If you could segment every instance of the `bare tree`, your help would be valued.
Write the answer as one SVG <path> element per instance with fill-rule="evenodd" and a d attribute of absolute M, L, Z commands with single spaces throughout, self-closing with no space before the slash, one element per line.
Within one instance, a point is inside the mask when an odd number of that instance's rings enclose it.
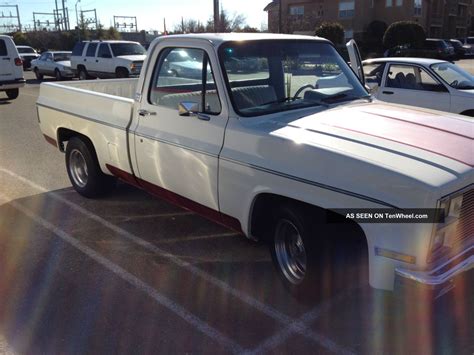
<path fill-rule="evenodd" d="M 241 30 L 246 24 L 246 18 L 243 14 L 239 14 L 235 13 L 231 14 L 230 15 L 228 11 L 223 9 L 220 14 L 219 22 L 218 27 L 218 32 L 235 32 Z M 214 19 L 210 18 L 207 23 L 206 28 L 208 31 L 212 32 L 214 28 Z"/>

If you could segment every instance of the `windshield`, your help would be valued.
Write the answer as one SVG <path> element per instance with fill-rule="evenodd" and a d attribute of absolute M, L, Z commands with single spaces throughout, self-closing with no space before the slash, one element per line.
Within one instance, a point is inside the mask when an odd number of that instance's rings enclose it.
<path fill-rule="evenodd" d="M 448 84 L 452 87 L 456 89 L 463 90 L 474 89 L 474 76 L 465 71 L 458 66 L 454 64 L 446 62 L 447 63 L 439 63 L 431 65 L 431 69 L 438 75 Z"/>
<path fill-rule="evenodd" d="M 236 112 L 243 116 L 257 116 L 282 111 L 315 106 L 325 106 L 336 103 L 364 98 L 368 96 L 366 91 L 353 72 L 331 44 L 312 41 L 291 41 L 285 40 L 277 41 L 266 41 L 228 42 L 220 47 L 219 54 L 233 105 Z"/>
<path fill-rule="evenodd" d="M 146 51 L 144 47 L 137 43 L 111 43 L 110 45 L 113 53 L 115 57 L 119 56 L 132 55 L 143 55 L 147 52 Z"/>
<path fill-rule="evenodd" d="M 21 47 L 19 48 L 17 47 L 18 52 L 22 54 L 34 54 L 36 53 L 34 49 L 30 47 Z"/>
<path fill-rule="evenodd" d="M 54 56 L 54 61 L 58 62 L 61 61 L 69 61 L 71 57 L 71 53 L 66 52 L 64 53 L 55 53 Z"/>

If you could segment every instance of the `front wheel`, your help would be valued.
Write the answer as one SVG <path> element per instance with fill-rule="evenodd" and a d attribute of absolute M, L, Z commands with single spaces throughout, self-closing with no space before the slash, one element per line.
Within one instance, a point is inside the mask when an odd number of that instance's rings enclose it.
<path fill-rule="evenodd" d="M 38 68 L 35 68 L 34 71 L 35 75 L 37 80 L 43 80 L 43 74 L 40 73 Z"/>
<path fill-rule="evenodd" d="M 88 78 L 88 74 L 86 70 L 86 69 L 81 67 L 81 68 L 78 69 L 78 76 L 79 80 L 87 80 Z"/>
<path fill-rule="evenodd" d="M 278 273 L 286 288 L 297 298 L 301 300 L 306 300 L 319 295 L 318 284 L 317 279 L 319 275 L 318 260 L 316 253 L 316 238 L 314 224 L 304 209 L 296 205 L 290 204 L 279 206 L 274 210 L 269 230 L 268 241 L 273 263 Z"/>
<path fill-rule="evenodd" d="M 63 78 L 61 73 L 57 68 L 55 71 L 55 77 L 57 81 L 59 81 L 63 80 Z"/>
<path fill-rule="evenodd" d="M 116 77 L 119 78 L 127 78 L 129 77 L 129 73 L 126 69 L 122 68 L 118 68 L 116 71 Z"/>
<path fill-rule="evenodd" d="M 6 94 L 8 98 L 8 99 L 12 100 L 17 98 L 19 95 L 19 89 L 17 88 L 15 89 L 10 89 L 6 90 Z"/>
<path fill-rule="evenodd" d="M 116 178 L 105 174 L 101 170 L 92 144 L 86 140 L 79 137 L 74 137 L 69 140 L 66 149 L 66 165 L 69 178 L 75 190 L 80 194 L 86 197 L 91 198 L 102 196 L 111 191 L 115 186 Z"/>

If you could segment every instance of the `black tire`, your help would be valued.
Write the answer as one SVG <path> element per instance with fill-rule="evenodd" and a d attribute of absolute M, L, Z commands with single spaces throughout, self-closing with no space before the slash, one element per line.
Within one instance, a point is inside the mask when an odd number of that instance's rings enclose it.
<path fill-rule="evenodd" d="M 79 69 L 78 67 L 78 79 L 81 80 L 85 80 L 89 79 L 89 76 L 86 69 L 84 67 L 80 67 Z"/>
<path fill-rule="evenodd" d="M 119 78 L 127 78 L 129 77 L 129 73 L 126 69 L 122 68 L 117 68 L 116 73 L 116 77 Z"/>
<path fill-rule="evenodd" d="M 63 76 L 62 75 L 58 69 L 55 69 L 55 77 L 57 81 L 61 81 L 63 80 Z"/>
<path fill-rule="evenodd" d="M 66 148 L 66 167 L 69 178 L 75 190 L 84 197 L 93 198 L 103 196 L 109 193 L 116 186 L 116 178 L 103 173 L 100 168 L 95 151 L 92 145 L 87 139 L 79 137 L 72 137 L 69 141 Z"/>
<path fill-rule="evenodd" d="M 284 285 L 297 300 L 306 303 L 313 303 L 319 300 L 324 299 L 349 288 L 355 288 L 367 285 L 367 265 L 366 244 L 352 236 L 352 227 L 348 224 L 325 224 L 326 215 L 324 211 L 318 210 L 299 203 L 287 203 L 276 207 L 272 214 L 266 239 L 268 243 L 274 265 Z M 290 259 L 291 249 L 297 253 L 303 249 L 305 255 L 302 262 L 289 263 L 285 267 L 284 258 Z M 298 234 L 301 240 L 285 241 L 286 249 L 282 247 L 282 231 L 285 227 L 291 234 Z"/>
<path fill-rule="evenodd" d="M 8 99 L 12 100 L 17 98 L 19 95 L 19 89 L 17 88 L 15 89 L 10 89 L 6 90 L 6 94 L 8 98 Z"/>
<path fill-rule="evenodd" d="M 35 75 L 37 80 L 43 80 L 43 74 L 40 73 L 38 68 L 36 67 L 35 66 L 34 71 Z"/>

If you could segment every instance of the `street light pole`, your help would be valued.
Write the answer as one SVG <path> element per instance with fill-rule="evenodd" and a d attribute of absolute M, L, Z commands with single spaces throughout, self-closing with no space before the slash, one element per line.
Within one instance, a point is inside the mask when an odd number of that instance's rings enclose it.
<path fill-rule="evenodd" d="M 79 20 L 77 8 L 77 4 L 82 0 L 77 0 L 75 4 L 76 21 L 76 26 L 79 27 Z"/>

